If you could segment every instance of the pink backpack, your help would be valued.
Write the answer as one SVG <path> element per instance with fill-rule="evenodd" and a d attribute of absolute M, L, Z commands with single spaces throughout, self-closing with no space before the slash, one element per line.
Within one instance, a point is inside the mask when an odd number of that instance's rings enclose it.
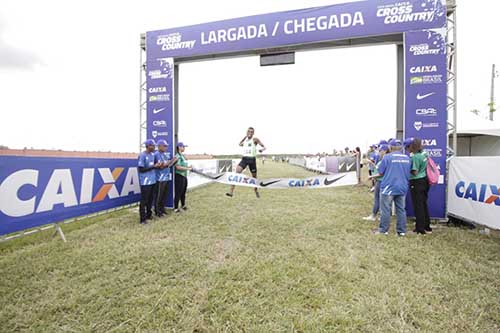
<path fill-rule="evenodd" d="M 438 184 L 439 179 L 440 175 L 440 172 L 437 166 L 431 157 L 427 156 L 427 163 L 426 172 L 429 185 L 434 185 Z"/>

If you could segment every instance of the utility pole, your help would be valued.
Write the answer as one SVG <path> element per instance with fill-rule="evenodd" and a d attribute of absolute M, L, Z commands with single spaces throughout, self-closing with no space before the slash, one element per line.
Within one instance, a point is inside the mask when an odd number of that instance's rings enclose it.
<path fill-rule="evenodd" d="M 494 88 L 495 78 L 499 76 L 499 74 L 495 69 L 495 64 L 493 64 L 492 67 L 491 87 L 491 96 L 489 105 L 490 107 L 489 120 L 492 121 L 494 120 L 494 112 L 496 111 L 495 106 L 495 101 L 494 94 L 495 90 Z"/>

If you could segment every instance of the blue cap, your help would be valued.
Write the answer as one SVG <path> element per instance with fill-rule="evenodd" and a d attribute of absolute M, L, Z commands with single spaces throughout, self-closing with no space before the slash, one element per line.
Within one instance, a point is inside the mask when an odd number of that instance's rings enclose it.
<path fill-rule="evenodd" d="M 383 139 L 381 141 L 380 139 L 379 146 L 382 145 L 387 145 L 388 143 L 388 141 Z"/>
<path fill-rule="evenodd" d="M 402 144 L 400 140 L 396 139 L 393 139 L 389 141 L 389 145 L 392 147 L 398 147 L 402 146 Z"/>
<path fill-rule="evenodd" d="M 166 140 L 162 139 L 160 139 L 159 141 L 158 139 L 157 145 L 169 146 L 168 145 L 168 144 Z"/>
<path fill-rule="evenodd" d="M 413 143 L 414 139 L 413 137 L 409 137 L 411 138 L 406 138 L 403 143 L 405 147 L 407 147 L 411 145 Z"/>
<path fill-rule="evenodd" d="M 145 146 L 156 145 L 155 141 L 152 139 L 147 139 L 144 143 Z"/>
<path fill-rule="evenodd" d="M 382 151 L 387 151 L 385 152 L 389 151 L 389 146 L 386 144 L 382 144 L 381 146 L 380 144 L 379 150 Z"/>
<path fill-rule="evenodd" d="M 186 145 L 182 142 L 178 142 L 177 145 L 177 147 L 189 147 Z"/>

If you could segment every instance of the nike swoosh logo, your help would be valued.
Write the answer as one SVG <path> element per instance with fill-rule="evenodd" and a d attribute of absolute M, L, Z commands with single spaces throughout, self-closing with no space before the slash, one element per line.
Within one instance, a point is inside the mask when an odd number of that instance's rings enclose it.
<path fill-rule="evenodd" d="M 278 182 L 281 180 L 274 180 L 276 181 L 271 181 L 267 183 L 262 182 L 261 181 L 260 186 L 265 187 Z"/>
<path fill-rule="evenodd" d="M 328 178 L 325 178 L 324 183 L 325 187 L 326 186 L 330 185 L 345 177 L 345 175 L 344 175 L 340 177 L 332 180 L 328 180 Z"/>
<path fill-rule="evenodd" d="M 164 110 L 166 109 L 164 108 L 160 108 L 162 109 L 153 109 L 153 114 L 156 114 L 163 111 Z"/>
<path fill-rule="evenodd" d="M 223 175 L 224 177 L 224 173 L 221 174 L 216 176 L 210 176 L 208 177 L 214 180 L 216 180 L 222 177 Z"/>
<path fill-rule="evenodd" d="M 341 163 L 341 165 L 340 163 L 338 168 L 339 170 L 343 169 L 343 166 L 344 168 L 345 163 Z"/>
<path fill-rule="evenodd" d="M 434 92 L 427 94 L 423 95 L 417 94 L 417 100 L 422 100 L 435 94 L 435 92 Z"/>
<path fill-rule="evenodd" d="M 354 164 L 354 163 L 350 164 L 347 164 L 347 170 L 350 170 Z"/>

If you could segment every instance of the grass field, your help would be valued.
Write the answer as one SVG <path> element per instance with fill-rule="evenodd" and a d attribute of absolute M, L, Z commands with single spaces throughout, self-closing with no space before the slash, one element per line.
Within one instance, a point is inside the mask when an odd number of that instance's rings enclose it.
<path fill-rule="evenodd" d="M 52 237 L 52 231 L 0 244 L 0 331 L 120 332 L 124 331 L 231 332 L 339 332 L 352 331 L 375 332 L 496 332 L 500 331 L 500 238 L 498 234 L 480 235 L 478 231 L 436 226 L 432 235 L 397 238 L 393 229 L 389 236 L 375 236 L 370 233 L 376 224 L 360 220 L 370 212 L 372 198 L 365 186 L 318 190 L 262 190 L 262 199 L 256 199 L 251 189 L 237 188 L 234 199 L 224 197 L 225 186 L 213 184 L 188 193 L 189 210 L 179 215 L 170 215 L 147 226 L 138 225 L 137 211 L 128 210 L 64 227 L 68 243 Z M 308 172 L 295 167 L 269 163 L 260 166 L 260 177 L 308 176 Z"/>

